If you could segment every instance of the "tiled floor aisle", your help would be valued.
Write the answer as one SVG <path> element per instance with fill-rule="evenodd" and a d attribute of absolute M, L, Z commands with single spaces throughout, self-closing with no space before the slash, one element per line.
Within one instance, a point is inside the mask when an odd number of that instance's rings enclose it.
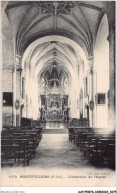
<path fill-rule="evenodd" d="M 67 168 L 82 168 L 87 166 L 88 161 L 86 161 L 83 155 L 73 143 L 69 142 L 68 138 L 68 134 L 43 134 L 43 137 L 38 148 L 37 149 L 36 157 L 30 161 L 30 166 L 45 168 Z"/>

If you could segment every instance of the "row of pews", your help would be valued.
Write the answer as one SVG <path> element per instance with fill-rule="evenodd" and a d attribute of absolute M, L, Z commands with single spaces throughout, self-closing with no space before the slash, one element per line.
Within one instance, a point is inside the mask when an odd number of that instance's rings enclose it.
<path fill-rule="evenodd" d="M 69 124 L 68 124 L 70 128 L 71 125 L 71 127 L 75 126 L 74 127 L 80 126 L 78 127 L 89 127 L 89 119 L 85 118 L 80 119 L 74 118 L 69 118 Z"/>
<path fill-rule="evenodd" d="M 89 160 L 89 162 L 93 164 L 93 165 L 112 168 L 113 169 L 115 169 L 115 132 L 114 130 L 109 133 L 109 129 L 104 129 L 85 127 L 68 126 L 69 132 L 69 141 L 73 142 L 80 150 L 83 153 L 85 158 Z"/>
<path fill-rule="evenodd" d="M 42 137 L 42 127 L 40 126 L 26 126 L 24 127 L 9 127 L 3 128 L 3 130 L 1 132 L 1 165 L 4 166 L 10 165 L 11 166 L 15 166 L 19 165 L 24 166 L 29 165 L 30 160 L 34 157 L 35 157 L 36 149 L 38 147 Z"/>

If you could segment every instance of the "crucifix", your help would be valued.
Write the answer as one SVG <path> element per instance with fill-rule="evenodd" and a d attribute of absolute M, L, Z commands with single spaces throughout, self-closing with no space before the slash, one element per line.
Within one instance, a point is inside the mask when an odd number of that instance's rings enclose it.
<path fill-rule="evenodd" d="M 57 9 L 58 3 L 56 2 L 54 2 L 53 5 L 55 7 L 54 14 L 54 23 L 53 21 L 54 26 L 54 30 L 56 30 L 57 24 Z"/>

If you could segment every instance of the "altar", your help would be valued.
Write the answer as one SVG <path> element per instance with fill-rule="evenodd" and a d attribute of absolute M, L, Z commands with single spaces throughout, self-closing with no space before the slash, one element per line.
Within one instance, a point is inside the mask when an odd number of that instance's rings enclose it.
<path fill-rule="evenodd" d="M 66 76 L 62 71 L 61 74 L 63 77 L 60 76 L 60 73 L 58 68 L 57 70 L 57 65 L 55 61 L 54 62 L 52 66 L 52 69 L 50 73 L 48 71 L 43 74 L 47 76 L 45 80 L 43 77 L 42 84 L 42 93 L 44 94 L 41 94 L 41 104 L 40 115 L 41 121 L 52 122 L 61 122 L 68 121 L 69 116 L 68 114 L 69 110 L 68 105 L 68 96 L 65 91 L 66 91 L 66 86 L 65 84 Z"/>
<path fill-rule="evenodd" d="M 49 129 L 63 129 L 64 127 L 63 121 L 62 123 L 58 121 L 50 121 L 48 122 L 47 120 L 46 125 L 46 127 L 44 128 Z"/>
<path fill-rule="evenodd" d="M 64 122 L 65 120 L 65 108 L 67 105 L 67 99 L 68 97 L 63 95 L 57 94 L 51 94 L 50 96 L 50 94 L 46 96 L 42 96 L 42 102 L 44 102 L 46 103 L 42 105 L 42 113 L 43 117 L 42 115 L 42 120 L 45 120 L 47 122 L 51 121 L 55 122 L 53 121 Z"/>

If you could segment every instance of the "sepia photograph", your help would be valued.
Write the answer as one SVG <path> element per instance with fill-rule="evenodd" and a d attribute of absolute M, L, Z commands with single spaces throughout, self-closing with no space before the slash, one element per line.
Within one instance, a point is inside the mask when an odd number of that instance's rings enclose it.
<path fill-rule="evenodd" d="M 4 187 L 116 187 L 116 158 L 115 149 L 116 145 L 115 140 L 116 133 L 115 104 L 116 93 L 115 86 L 116 79 L 115 66 L 115 11 L 116 1 L 1 1 L 1 40 L 2 50 L 1 69 L 2 73 L 1 84 L 2 107 L 1 108 L 2 117 L 1 134 L 1 186 Z"/>

